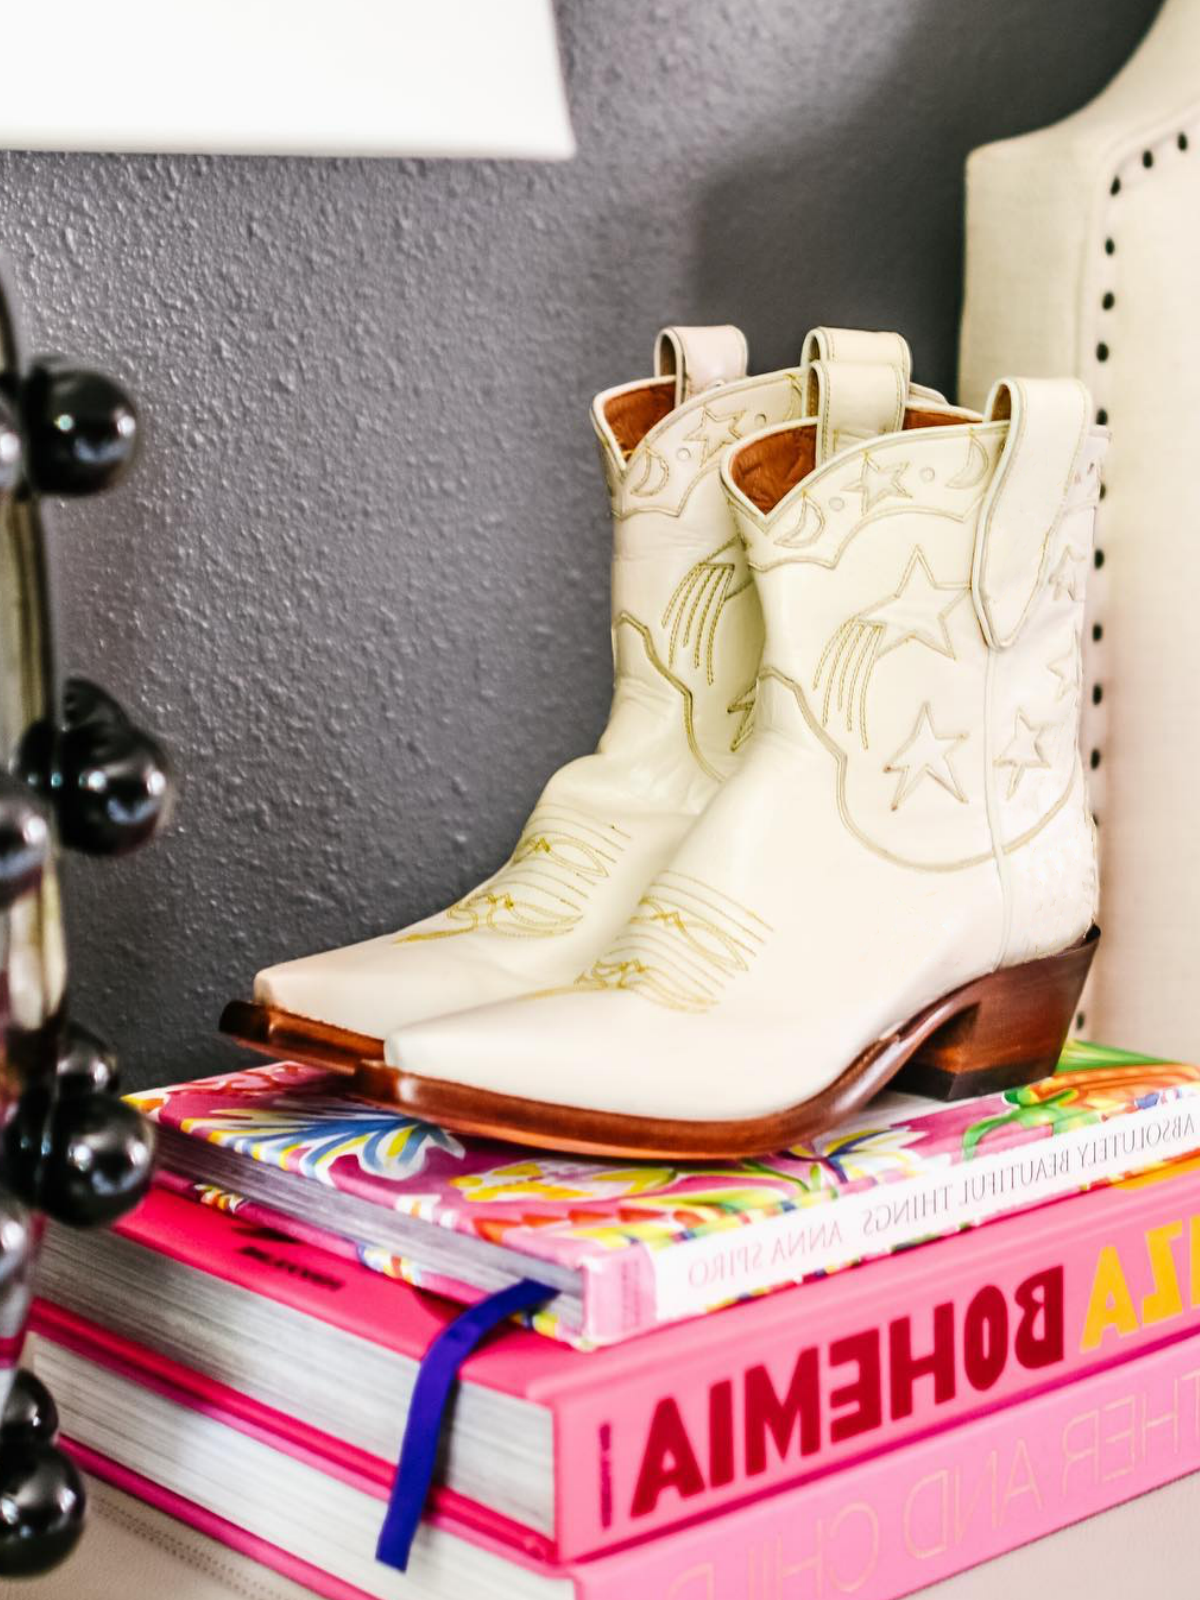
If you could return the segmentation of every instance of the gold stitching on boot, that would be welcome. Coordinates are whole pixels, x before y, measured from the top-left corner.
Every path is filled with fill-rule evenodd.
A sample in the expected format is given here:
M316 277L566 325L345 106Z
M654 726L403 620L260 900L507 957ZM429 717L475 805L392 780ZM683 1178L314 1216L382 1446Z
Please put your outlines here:
M877 843L861 830L850 815L845 794L848 756L826 733L821 723L809 706L803 690L793 679L773 666L764 665L760 672L760 683L769 679L779 683L790 692L804 721L814 736L833 759L836 767L836 787L839 816L847 831L865 847L882 859L910 870L937 873L965 870L995 860L992 850L946 862L922 862L903 857ZM1076 767L1072 765L1063 791L1038 820L1016 837L1002 843L1001 848L1006 855L1011 855L1032 841L1054 818L1070 798L1076 775Z
M721 782L721 774L716 771L705 758L696 739L694 728L694 701L691 689L664 664L658 654L650 628L644 623L627 612L621 612L613 620L614 635L619 626L625 625L634 629L640 637L650 664L681 697L685 735L693 757L706 775Z
M670 466L662 455L652 448L647 447L641 474L636 483L630 483L629 494L640 497L649 497L657 494L665 488L670 478ZM652 483L650 482L652 471L656 466L660 476Z
M508 937L543 938L566 934L582 920L592 886L608 878L630 836L613 823L600 828L575 808L552 801L535 808L509 860L492 880L446 909L441 915L446 925L398 935L395 944L428 942L482 931Z
M847 701L847 732L853 732L854 688L865 662L866 670L862 674L861 688L858 705L859 721L861 743L864 750L869 749L866 715L867 692L868 686L875 662L879 654L879 633L872 634L869 650L859 653Z
M829 667L822 708L822 725L828 727L835 680L837 684L836 710L845 710L845 731L853 733L856 708L862 749L869 749L866 716L868 686L878 660L911 640L955 661L957 657L945 619L968 592L968 585L938 582L922 549L918 545L911 553L896 589L843 622L829 638L819 659L812 682L813 691L818 690L825 667ZM936 595L947 592L953 597L935 612ZM861 687L856 706L855 687L861 677Z
M753 682L730 702L726 709L728 715L740 715L740 720L732 736L729 747L731 753L736 753L750 736L753 731L758 682L756 676Z
M961 512L907 498L905 503L882 506L860 516L845 530L835 548L822 554L816 548L821 538L803 546L805 553L768 560L749 559L749 566L758 573L793 564L810 564L829 569L836 568L849 545L866 528L886 517L911 515L918 509L923 520L933 517L964 523L978 511L986 491L986 484L965 489L968 499ZM837 460L815 471L802 493L820 513L826 505L835 515L842 510L841 495L856 489L862 493L861 483L846 483L837 475L846 471L846 463ZM750 547L764 540L779 544L774 531L776 524L790 518L792 511L785 498L764 526L751 525ZM919 442L921 453L911 459L923 460L924 446L946 440L951 434L961 434L961 426L955 425L904 435L906 449ZM971 433L992 460L992 450L1007 434L1008 423L992 423L976 426ZM886 457L890 450L902 447L898 444L881 447L876 453ZM955 487L948 483L942 485L942 491Z
M914 515L915 508L911 504L884 508L858 520L847 532L835 550L827 556L814 553L789 556L772 561L757 561L749 557L748 564L755 572L768 572L788 565L812 565L828 570L836 569L849 546L863 531L890 517ZM922 520L938 518L962 524L977 512L982 496L978 496L960 512L921 505L919 513Z
M911 554L897 587L892 593L859 613L863 622L884 628L878 655L882 657L910 640L922 644L952 660L957 659L949 634L946 618L967 592L968 585L937 581L922 548L918 545ZM931 615L923 616L921 612L931 610L934 594L950 593L953 597Z
M626 927L610 947L571 987L577 990L626 989L673 1010L696 1013L706 1011L717 1002L726 983L747 970L771 929L765 922L712 887L673 871L666 871L650 884ZM731 905L759 927L750 926L727 908Z
M863 515L868 515L883 498L897 497L911 499L911 494L901 481L910 464L907 460L887 467L877 465L869 452L864 452L861 458L861 471L858 479L847 486L850 491L858 492L862 498L861 511Z
M659 875L660 879L678 880L699 904L709 905L708 901L694 891L703 890L705 895L712 895L762 929L765 934L775 932L774 928L756 913L723 891L718 890L699 879L673 868L665 868ZM727 909L709 906L721 916L732 915ZM760 937L751 929L746 929L754 937Z
M443 913L448 922L460 925L402 935L395 940L397 944L427 942L482 931L486 931L510 937L551 937L568 932L581 921L582 910L570 913L558 912L527 899L519 899L508 891L487 890L478 892L454 904Z
M805 493L800 495L800 513L793 527L785 532L777 533L772 529L769 535L778 547L790 549L804 549L809 547L821 537L826 524L826 514L822 507ZM805 531L811 516L816 522L811 534Z
M747 408L725 413L716 413L707 403L701 407L700 421L692 431L682 436L684 443L698 443L702 449L700 471L724 449L742 437L738 426L745 415Z
M694 639L693 666L699 669L703 652L708 685L714 682L713 659L717 629L726 603L749 588L753 581L747 574L740 583L736 583L737 565L735 560L719 561L721 554L739 545L734 536L691 567L677 585L668 602L661 619L661 626L671 629L668 650L668 663L673 666L677 648L686 648Z
M628 487L631 473L636 472L645 456L669 439L682 441L689 438L674 431L676 424L665 424L641 440L625 464L614 462L605 434L593 415L592 421L600 446L610 490L613 518L619 522L649 512L674 519L682 515L694 489L716 469L720 461L720 449L710 450L692 473L677 503L673 505L658 503L621 505L620 498L633 493ZM804 407L795 372L785 371L772 381L760 378L749 378L722 387L722 395L744 395L750 403L742 409L716 418L736 426L752 408L774 421L787 421L803 416ZM661 477L658 486L652 490L639 478L639 498L648 500L665 489L666 479ZM674 470L673 482L677 485L688 476L688 470ZM643 477L648 479L649 469L642 466ZM705 440L693 438L691 442L703 444ZM684 425L693 420L690 416L682 420ZM664 466L670 466L659 451Z

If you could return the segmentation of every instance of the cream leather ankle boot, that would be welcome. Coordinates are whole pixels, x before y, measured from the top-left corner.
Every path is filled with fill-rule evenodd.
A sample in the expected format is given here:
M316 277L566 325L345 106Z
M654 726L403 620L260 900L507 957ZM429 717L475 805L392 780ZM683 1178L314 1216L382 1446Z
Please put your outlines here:
M612 611L616 678L610 720L596 752L570 764L550 778L508 862L495 875L445 910L397 933L268 968L255 981L256 1008L234 1002L222 1026L247 1043L337 1065L382 1055L382 1037L403 1023L570 980L606 945L632 912L645 882L660 868L736 761L750 725L762 637L761 610L726 505L718 473L721 451L739 438L801 412L797 379L789 370L747 379L745 339L738 328L666 328L655 345L655 377L608 390L596 399L591 412L611 493L614 524Z
M1083 596L1106 434L1089 426L1090 400L1075 380L1001 381L981 422L951 421L932 408L898 432L900 370L817 361L811 370L813 419L771 428L729 450L722 475L765 614L766 634L754 735L742 762L668 861L649 878L631 918L570 986L393 1032L374 1089L428 1120L561 1148L700 1157L756 1153L804 1140L854 1109L907 1065L920 1086L946 1095L1028 1080L1053 1068L1093 949L1095 845L1077 746ZM882 436L837 449L874 412Z
M736 763L750 730L763 633L761 608L718 477L721 453L759 428L802 414L804 380L798 369L746 378L746 343L739 329L727 327L665 328L655 344L655 376L601 393L591 414L611 492L614 522L612 605L616 680L610 719L597 751L565 767L549 781L509 860L496 875L444 911L398 933L276 966L258 975L253 1006L234 1001L222 1020L227 1032L256 1047L346 1068L381 1059L387 1034L421 1019L570 982L604 949L634 912L644 886L664 864ZM895 334L817 329L805 340L805 356L835 351L848 368L882 360L902 387L889 403L903 410L910 365L907 344ZM842 422L850 430L862 425L848 376ZM911 404L946 408L937 392L912 386Z

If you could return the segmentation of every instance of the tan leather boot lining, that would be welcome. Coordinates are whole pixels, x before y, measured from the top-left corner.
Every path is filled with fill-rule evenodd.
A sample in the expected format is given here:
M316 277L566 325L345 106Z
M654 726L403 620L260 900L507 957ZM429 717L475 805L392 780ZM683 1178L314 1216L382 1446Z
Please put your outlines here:
M751 443L737 452L732 469L733 482L762 512L769 512L793 488L814 469L816 457L816 422L807 422L786 430L770 434Z
M621 448L622 455L629 459L650 430L675 410L675 378L654 378L636 389L629 389L605 402L605 420L613 431L613 437Z
M625 458L629 456L644 437L675 408L675 378L669 377L649 381L639 387L614 396L605 403L604 415Z
M763 512L770 512L787 493L814 469L816 449L816 422L805 422L785 430L767 435L738 452L733 463L732 474L735 485ZM946 425L956 420L943 414L910 407L905 411L904 430Z
M903 426L904 430L953 425L971 420L969 414L953 415L924 411L911 406L906 411Z

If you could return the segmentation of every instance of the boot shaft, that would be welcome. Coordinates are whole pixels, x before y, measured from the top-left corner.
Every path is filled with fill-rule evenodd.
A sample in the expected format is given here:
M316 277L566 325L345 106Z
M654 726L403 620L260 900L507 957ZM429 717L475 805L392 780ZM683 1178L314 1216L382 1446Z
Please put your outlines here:
M1074 863L1070 898L1094 894L1093 845L1078 754L1083 600L1106 434L1089 426L1089 398L1075 382L1008 380L996 387L985 419L950 421L937 405L907 415L905 428L821 457L830 403L840 384L836 363L817 363L814 420L778 427L730 454L723 478L763 608L766 632L758 713L759 734L824 763L842 822L864 848L901 866L944 874L994 861L1011 906L1030 901L1026 852L1068 809L1072 826L1054 831L1057 855ZM1004 949L1016 948L1025 934L1008 930Z
M726 777L751 730L763 636L762 608L720 483L719 464L726 449L761 429L805 415L808 365L755 377L745 377L746 348L743 336L734 327L665 329L656 346L656 376L601 393L592 412L611 495L614 526L612 614L616 686L613 711L602 747L612 754L655 747L660 768L663 742L676 744L676 758L703 783ZM806 338L803 362L832 345L843 353L841 388L854 389L853 371L866 362L884 363L900 388L895 401L902 410L908 393L910 359L906 343L895 334L818 329ZM850 438L850 406L838 439ZM932 391L915 390L914 395L939 401Z
M657 751L660 763L666 745L675 747L673 760L704 784L726 776L750 727L763 633L761 608L720 487L719 466L725 448L761 427L802 415L796 375L788 370L753 379L745 375L745 342L735 329L664 329L656 348L656 377L600 394L592 413L611 498L613 521L612 619L615 683L613 710L602 747L612 753Z

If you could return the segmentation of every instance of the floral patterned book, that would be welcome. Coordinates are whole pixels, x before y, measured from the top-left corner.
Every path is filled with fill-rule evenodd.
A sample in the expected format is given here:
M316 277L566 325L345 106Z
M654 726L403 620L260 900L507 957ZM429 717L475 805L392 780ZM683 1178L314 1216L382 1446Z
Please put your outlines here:
M455 1299L471 1300L525 1277L547 1284L548 1307L530 1318L536 1329L582 1347L609 1344L655 1327L1110 1181L1200 1148L1200 1068L1071 1041L1054 1076L1033 1085L948 1105L900 1094L881 1095L865 1112L812 1143L762 1159L720 1163L602 1162L465 1139L343 1094L338 1077L295 1063L275 1064L134 1094L128 1098L158 1124L164 1183L206 1203L237 1211Z

